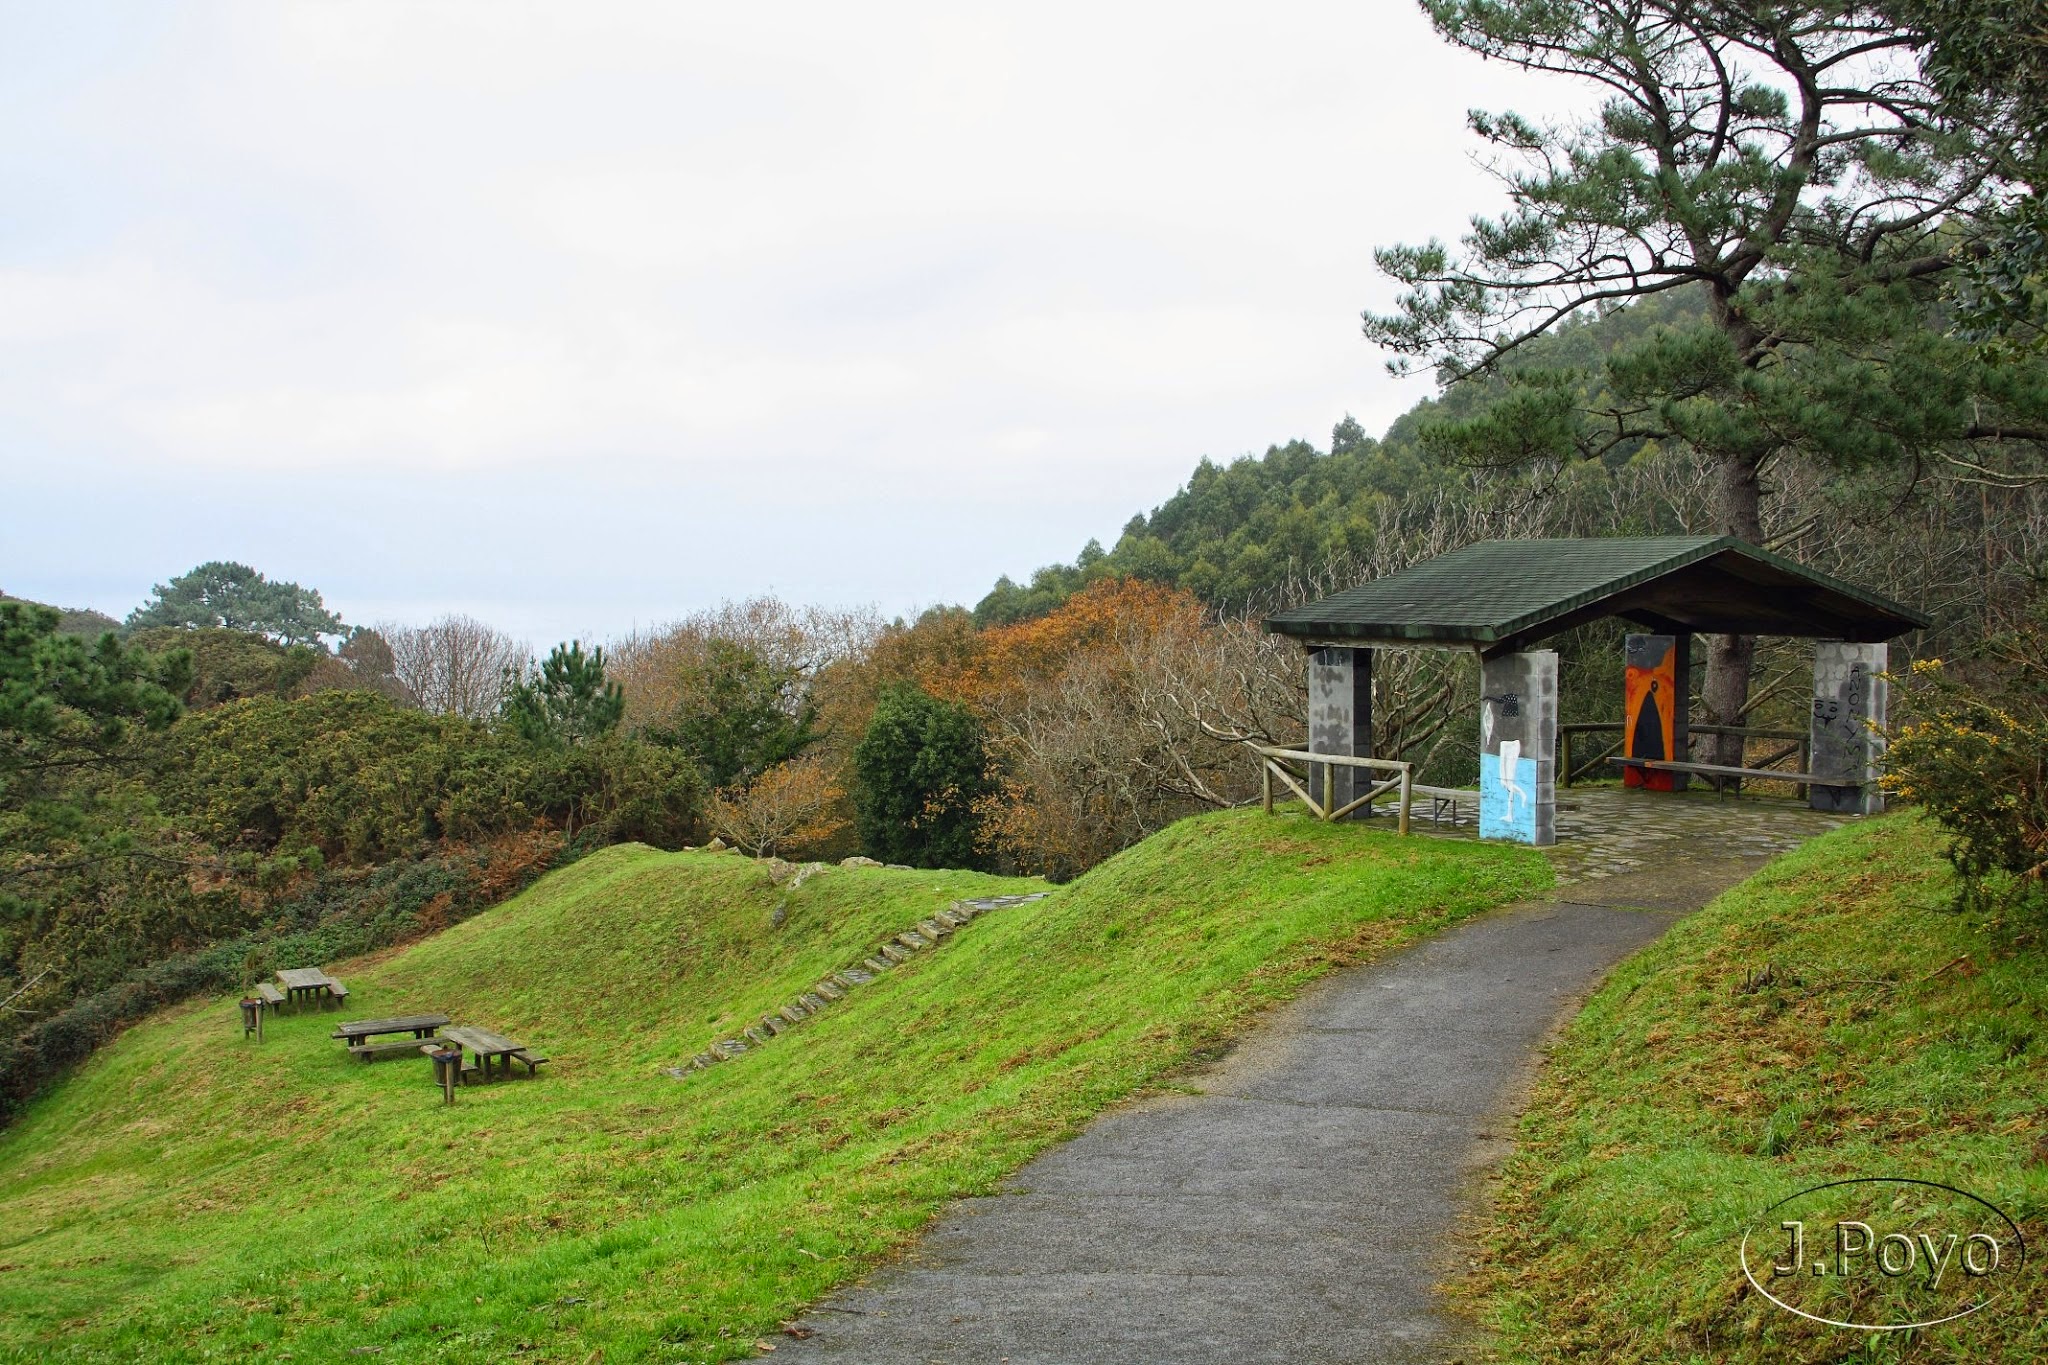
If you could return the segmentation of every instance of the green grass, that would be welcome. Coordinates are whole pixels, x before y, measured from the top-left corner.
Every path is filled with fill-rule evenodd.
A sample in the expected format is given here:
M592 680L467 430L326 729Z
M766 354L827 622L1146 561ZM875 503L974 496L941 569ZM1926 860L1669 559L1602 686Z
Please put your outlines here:
M830 869L790 897L785 925L770 925L778 893L757 866L735 856L614 848L548 878L509 904L380 961L342 965L352 1018L434 1008L522 1039L556 1058L539 1080L470 1088L444 1108L421 1060L354 1064L326 1037L337 1014L281 1018L261 1048L242 1044L231 999L172 1010L130 1031L0 1137L0 1359L334 1359L374 1346L381 1360L701 1360L745 1355L784 1318L903 1245L948 1199L980 1192L1109 1105L1214 1052L1259 1010L1337 964L1362 959L1550 883L1548 865L1532 850L1430 840L1242 812L1187 820L1039 902L996 912L757 1052L679 1081L658 1074L952 899L1043 886L973 874Z
M1555 1047L1499 1184L1474 1291L1501 1358L1520 1361L2048 1360L2048 1318L2038 1257L2048 1248L2048 1171L2034 1145L2048 1136L2048 958L2036 924L1956 911L1938 830L1907 814L1842 828L1777 861L1619 968ZM1948 1183L1989 1199L2019 1222L2037 1259L2009 1299L1955 1325L1879 1335L1816 1325L1777 1309L1747 1286L1737 1257L1744 1225L1779 1199L1827 1180L1898 1175ZM1876 1310L1875 1287L1820 1283L1802 1289Z

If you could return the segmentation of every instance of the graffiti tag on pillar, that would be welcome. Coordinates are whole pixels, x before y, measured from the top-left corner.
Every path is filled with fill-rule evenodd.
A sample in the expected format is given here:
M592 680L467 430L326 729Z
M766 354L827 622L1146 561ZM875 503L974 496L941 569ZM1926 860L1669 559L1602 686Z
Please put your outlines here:
M1482 701L1493 702L1500 704L1504 716L1512 718L1520 716L1520 694L1513 692L1508 692L1497 696L1482 695Z

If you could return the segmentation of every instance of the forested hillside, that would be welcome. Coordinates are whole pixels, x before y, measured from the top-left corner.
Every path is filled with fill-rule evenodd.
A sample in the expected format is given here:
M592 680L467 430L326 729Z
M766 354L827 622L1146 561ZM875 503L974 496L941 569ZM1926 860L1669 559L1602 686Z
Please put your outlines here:
M1043 566L1021 583L1004 577L974 608L977 624L999 626L1045 614L1090 583L1129 575L1187 589L1218 613L1264 611L1485 536L1719 534L1712 474L1704 457L1681 442L1594 432L1568 453L1519 462L1479 459L1468 444L1472 423L1517 393L1517 378L1539 373L1568 375L1576 404L1591 412L1622 407L1610 368L1698 311L1668 296L1576 323L1532 343L1496 374L1476 376L1414 406L1375 440L1348 417L1333 430L1326 450L1300 438L1225 462L1202 458L1187 483L1152 511L1134 516L1109 550L1091 541L1071 563ZM1919 647L1946 651L2006 621L2048 576L2048 509L2038 480L2048 469L2038 442L2011 442L2006 473L1994 476L1929 457L1836 463L1818 454L1789 449L1773 468L1766 511L1766 546L1935 614L1938 632Z
M366 951L440 928L500 899L566 856L626 837L678 844L694 830L701 787L691 758L626 735L572 734L425 708L392 671L392 650L375 631L349 631L323 610L307 632L296 585L286 602L258 583L273 610L245 616L181 607L164 591L121 632L68 633L58 611L17 601L0 603L0 1000L0 1118L128 1022L192 992L240 988L280 966ZM530 696L546 689L546 677L492 683Z

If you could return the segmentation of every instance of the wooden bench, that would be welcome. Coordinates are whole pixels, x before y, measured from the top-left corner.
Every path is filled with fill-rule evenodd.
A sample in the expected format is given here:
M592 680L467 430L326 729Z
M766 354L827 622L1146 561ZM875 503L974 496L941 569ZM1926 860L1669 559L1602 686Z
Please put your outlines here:
M1804 786L1851 787L1860 788L1869 784L1863 779L1831 777L1791 771L1665 760L1652 760L1615 756L1609 760L1620 766L1700 775L1782 781Z
M506 1054L511 1058L525 1064L530 1077L536 1074L536 1068L550 1060L547 1056L535 1053L528 1049L522 1049Z
M322 1006L345 1002L348 996L348 990L344 984L337 980L329 983L327 997Z
M403 1055L411 1052L420 1046L416 1039L405 1039L397 1041L381 1043L359 1044L346 1049L347 1055L367 1061L389 1056Z
M1449 805L1451 819L1455 826L1458 813L1458 806L1461 802L1467 804L1476 812L1479 805L1480 793L1473 789L1449 788L1419 784L1411 784L1411 805L1419 798L1427 798L1430 803L1429 817L1433 823L1439 823L1444 805Z
M274 1013L282 1007L286 1001L284 993L269 983L265 982L257 984L254 988L254 993L261 1002Z
M355 1044L383 1034L412 1033L416 1040L432 1037L438 1028L451 1022L446 1014L432 1013L365 1020L346 1021L340 1024L329 1037Z

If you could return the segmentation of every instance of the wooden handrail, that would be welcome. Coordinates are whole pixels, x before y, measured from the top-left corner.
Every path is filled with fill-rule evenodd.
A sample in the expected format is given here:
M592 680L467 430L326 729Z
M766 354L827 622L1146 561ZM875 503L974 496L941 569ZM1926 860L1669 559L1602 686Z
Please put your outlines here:
M1689 734L1738 735L1754 738L1789 740L1805 739L1809 737L1805 732L1754 728L1703 723L1688 725ZM1575 722L1560 724L1557 728L1560 735L1568 732L1581 733L1605 731L1621 732L1627 729L1626 721L1608 722Z
M1398 832L1406 836L1410 831L1414 763L1401 760L1388 760L1250 745L1262 758L1262 808L1268 816L1274 812L1273 778L1277 776L1319 819L1334 822L1399 789ZM1334 769L1341 766L1391 772L1395 776L1377 784L1341 807L1334 806ZM1319 803L1286 767L1283 760L1323 765L1323 797Z
M1391 772L1412 771L1414 763L1403 760L1391 760L1253 745L1254 751L1270 758L1294 759L1303 762L1372 768Z
M1603 768L1624 746L1625 739L1609 745L1589 762L1577 763L1574 757L1574 736L1579 734L1624 733L1627 727L1624 721L1608 722L1575 722L1558 725L1558 786L1571 787L1579 777ZM1796 747L1773 756L1764 763L1775 762L1796 752L1803 768L1810 760L1808 754L1810 735L1805 732L1701 723L1688 726L1688 736L1733 736L1792 742Z

